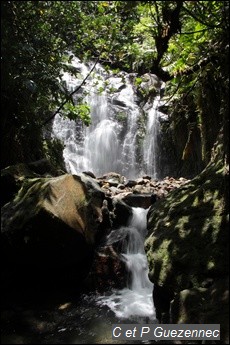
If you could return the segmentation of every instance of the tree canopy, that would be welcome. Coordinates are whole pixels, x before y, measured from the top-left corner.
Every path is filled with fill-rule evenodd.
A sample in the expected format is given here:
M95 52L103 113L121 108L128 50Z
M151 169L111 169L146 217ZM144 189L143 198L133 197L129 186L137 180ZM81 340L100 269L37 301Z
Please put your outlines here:
M67 107L61 111L67 116L80 116L84 122L89 121L87 108L71 109L71 100L61 78L63 71L68 70L72 73L77 73L65 62L71 62L69 51L82 60L86 61L98 59L104 66L136 73L140 75L147 72L156 74L163 80L168 82L168 92L184 104L185 95L189 100L186 105L190 107L192 98L194 112L199 113L198 94L203 92L203 86L211 82L219 96L220 103L225 93L228 74L228 63L229 1L1 1L2 29L2 62L1 66L2 96L2 134L3 166L20 161L39 159L44 153L42 127L63 102ZM224 110L221 104L218 111ZM199 83L202 87L198 88Z

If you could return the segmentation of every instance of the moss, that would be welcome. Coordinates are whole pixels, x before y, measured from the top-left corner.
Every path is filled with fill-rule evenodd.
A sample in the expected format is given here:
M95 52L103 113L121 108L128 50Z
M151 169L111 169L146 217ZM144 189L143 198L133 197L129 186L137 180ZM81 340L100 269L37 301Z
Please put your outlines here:
M119 122L126 122L127 120L127 113L123 111L119 112L117 112L116 115L116 120Z
M154 284L165 284L173 288L177 291L187 287L190 281L194 286L199 286L206 277L226 273L226 258L228 254L227 242L228 210L225 197L228 186L226 182L225 170L220 165L218 158L217 161L212 163L199 175L183 187L169 193L167 197L150 210L148 216L148 222L149 236L145 242L145 248L151 272L150 276Z

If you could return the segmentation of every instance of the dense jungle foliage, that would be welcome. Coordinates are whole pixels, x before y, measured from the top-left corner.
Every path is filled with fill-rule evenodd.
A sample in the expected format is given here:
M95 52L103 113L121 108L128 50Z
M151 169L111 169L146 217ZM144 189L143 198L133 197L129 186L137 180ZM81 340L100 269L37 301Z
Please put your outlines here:
M88 108L82 104L72 107L71 99L61 79L63 71L69 70L73 74L79 72L66 63L71 61L70 51L83 61L98 61L109 68L135 72L139 76L147 72L157 74L166 84L165 97L172 126L177 129L178 123L188 131L188 137L183 152L183 160L189 153L193 128L200 130L202 143L202 158L205 164L209 161L213 145L220 131L224 134L224 147L228 161L228 86L229 2L225 1L1 1L2 62L1 66L2 96L1 138L2 142L2 167L20 162L28 162L52 155L52 149L58 149L59 144L44 135L44 130L51 121L58 108L63 116L80 116L85 124L89 123Z

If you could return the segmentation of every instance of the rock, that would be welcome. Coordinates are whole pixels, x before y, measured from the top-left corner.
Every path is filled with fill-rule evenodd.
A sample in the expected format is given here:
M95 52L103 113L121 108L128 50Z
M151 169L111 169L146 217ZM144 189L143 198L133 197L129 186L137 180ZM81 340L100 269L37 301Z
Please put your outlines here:
M112 220L113 220L112 216L112 212L110 212L110 206L108 200L104 199L103 201L103 205L101 209L102 215L102 221L99 226L98 229L96 236L96 242L98 245L103 238L111 231L112 227Z
M123 190L125 189L125 185L123 184L119 184L117 187L118 189Z
M138 178L136 181L138 185L144 185L150 181L147 179L142 178Z
M226 195L228 188L228 178L225 174L221 159L216 165L210 164L202 173L192 180L171 192L163 199L159 200L150 208L147 219L148 235L145 242L145 246L149 267L149 278L156 285L173 294L175 303L181 306L181 300L183 296L186 310L188 323L203 323L203 310L207 310L206 317L208 321L211 311L207 309L211 294L211 291L207 295L207 301L203 298L204 288L208 289L209 284L213 281L225 280L228 275L228 265L227 261L228 253L228 217L228 207ZM225 303L221 298L221 289L217 292L219 303L219 308L216 314L212 316L212 323L218 323L222 320L221 307L225 308ZM170 318L176 323L181 317L176 317L175 308L170 311ZM188 297L194 305L194 309L187 306L187 299L182 291L188 291ZM193 291L197 295L196 299L197 303L192 300ZM221 326L226 328L227 318ZM182 315L180 310L177 315ZM156 313L161 314L160 309ZM196 306L199 301L199 308Z
M116 252L112 246L105 246L96 251L92 268L89 275L89 281L90 279L89 285L95 290L101 293L113 289L123 289L126 285L127 273L127 269L124 260L122 260L120 255Z
M110 189L111 193L113 196L119 194L120 192L121 191L117 188L113 186L111 186Z
M51 163L48 159L44 158L30 163L28 163L28 168L34 172L39 175L46 175L48 174L52 176L56 176L60 175L57 170ZM64 174L65 172L63 171L60 173Z
M12 200L15 195L19 190L20 189L23 182L26 177L38 177L38 175L34 172L30 170L26 164L18 164L16 165L7 167L1 171L1 207L8 202Z
M120 107L125 108L128 106L122 101L118 99L114 98L111 100L111 103Z
M130 195L126 195L122 200L128 205L132 207L141 207L146 209L150 207L152 203L152 194L128 194Z
M198 324L214 324L216 323L221 324L221 330L220 335L221 339L221 343L229 344L229 325L228 321L229 317L229 278L225 279L216 280L211 286L205 288L201 287L187 289L180 291L173 300L171 304L171 321L173 324L178 323L189 324L193 323Z
M151 180L151 176L147 175L143 176L142 178L147 180Z
M163 286L163 287L160 286L156 284L154 284L153 293L153 300L156 311L156 317L160 324L161 323L170 323L170 316L169 312L170 308L170 303L174 296L173 292Z
M83 174L87 175L95 179L96 179L96 176L90 171L84 171Z
M125 185L125 187L132 187L138 184L137 183L135 180L128 180Z
M49 178L40 178L26 179L14 200L5 205L2 209L2 237L4 241L4 261L7 269L8 262L17 269L21 277L42 280L49 278L50 280L54 279L63 283L66 279L70 277L79 282L86 276L92 263L94 244L98 226L102 220L102 216L101 209L104 195L95 180L85 175L69 175L67 174L59 177Z
M117 187L119 183L119 180L115 179L111 179L113 178L107 180L107 182L108 182L110 186L115 187Z
M145 188L141 185L135 185L132 190L133 192L133 193L137 194L141 194L143 192L143 188Z
M127 225L130 218L132 214L132 208L129 206L124 202L118 198L116 197L113 198L114 212L114 216L113 227L117 228L118 227Z
M65 173L65 172L58 170L51 164L49 160L44 158L40 160L28 163L21 163L7 167L1 171L1 183L2 187L1 196L1 206L10 201L19 190L25 178L34 178L42 176L40 175L58 176Z
M109 179L113 178L123 181L124 177L121 175L115 172L110 172L106 174L101 177L106 180L107 182L108 180Z

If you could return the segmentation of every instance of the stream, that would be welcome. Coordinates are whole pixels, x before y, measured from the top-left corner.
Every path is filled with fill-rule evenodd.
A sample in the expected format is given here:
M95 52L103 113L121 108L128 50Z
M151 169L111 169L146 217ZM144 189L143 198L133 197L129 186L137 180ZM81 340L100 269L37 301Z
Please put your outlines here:
M62 291L58 290L42 290L36 289L32 291L21 286L20 281L12 294L3 299L1 330L2 337L1 342L7 344L97 344L125 343L118 340L112 340L111 330L113 324L122 323L138 323L143 324L156 322L152 296L153 283L149 282L147 261L143 246L146 229L146 216L148 210L140 208L133 208L133 215L128 225L110 233L107 237L107 244L112 244L118 238L122 240L122 247L121 254L125 260L128 272L127 286L121 290L114 290L101 294L83 289L75 290L68 287ZM127 343L140 343L137 341L127 341Z

